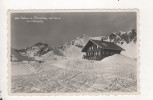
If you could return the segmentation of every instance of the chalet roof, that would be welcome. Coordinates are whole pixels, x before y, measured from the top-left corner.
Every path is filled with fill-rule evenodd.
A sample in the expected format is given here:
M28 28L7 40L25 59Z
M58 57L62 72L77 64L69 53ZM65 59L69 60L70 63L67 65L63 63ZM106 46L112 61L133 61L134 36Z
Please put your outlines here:
M82 50L82 52L85 52L86 51L88 46L89 46L90 43L89 42L91 42L99 46L100 48L113 50L117 50L121 51L124 50L124 49L112 42L108 42L99 40L89 40L87 44L85 46Z

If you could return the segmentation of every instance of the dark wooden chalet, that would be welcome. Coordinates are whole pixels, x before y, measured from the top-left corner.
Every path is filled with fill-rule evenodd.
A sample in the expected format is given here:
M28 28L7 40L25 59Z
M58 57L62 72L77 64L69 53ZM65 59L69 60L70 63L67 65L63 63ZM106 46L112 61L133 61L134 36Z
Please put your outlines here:
M84 59L95 60L100 60L106 57L110 56L114 54L121 54L119 53L123 50L125 49L123 49L114 43L112 42L108 42L101 40L89 40L88 42L82 50L82 52L86 52L86 55L83 56Z

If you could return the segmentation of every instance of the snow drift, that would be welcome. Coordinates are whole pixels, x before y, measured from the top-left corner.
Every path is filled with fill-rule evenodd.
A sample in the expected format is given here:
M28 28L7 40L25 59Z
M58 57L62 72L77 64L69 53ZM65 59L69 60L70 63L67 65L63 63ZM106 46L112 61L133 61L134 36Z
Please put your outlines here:
M69 45L66 49L62 50L61 51L65 57L78 58L82 58L83 56L83 52L81 52L82 48L79 48L73 45Z
M132 59L123 55L116 54L116 55L111 56L104 59L100 61L87 60L83 59L75 59L71 58L63 59L53 64L55 66L56 66L63 68L76 70L85 71L89 72L88 71L94 72L96 71L97 73L106 72L118 72L116 71L123 72L127 71L130 72L136 72L136 60L134 59Z

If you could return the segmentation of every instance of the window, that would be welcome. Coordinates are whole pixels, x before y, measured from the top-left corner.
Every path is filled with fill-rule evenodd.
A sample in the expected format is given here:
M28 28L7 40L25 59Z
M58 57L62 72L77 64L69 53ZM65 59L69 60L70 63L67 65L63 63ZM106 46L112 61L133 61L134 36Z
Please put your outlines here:
M98 46L97 44L97 48L98 50Z
M98 54L99 55L102 53L99 51Z
M89 50L93 50L93 47L89 47Z
M97 55L97 52L95 52L95 55Z

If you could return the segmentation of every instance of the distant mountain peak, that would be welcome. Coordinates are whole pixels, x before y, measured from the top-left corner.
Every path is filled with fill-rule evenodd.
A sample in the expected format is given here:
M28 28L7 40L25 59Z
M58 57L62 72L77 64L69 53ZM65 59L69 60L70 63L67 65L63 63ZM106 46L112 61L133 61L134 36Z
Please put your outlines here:
M37 46L46 45L46 46L49 45L41 42L39 42L33 45Z
M29 47L27 47L24 49L18 50L19 53L24 56L33 57L40 56L44 54L45 54L51 50L51 47L48 46L50 45L40 42L37 43Z
M86 37L88 36L86 34L82 34L81 38Z
M27 61L31 61L35 59L25 56L24 56L19 53L19 50L12 48L11 49L11 61L14 62Z

